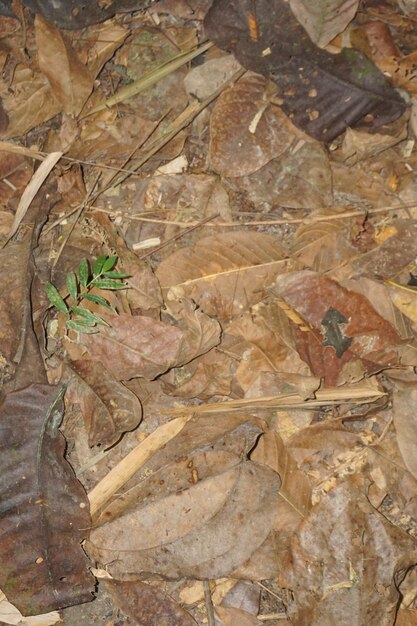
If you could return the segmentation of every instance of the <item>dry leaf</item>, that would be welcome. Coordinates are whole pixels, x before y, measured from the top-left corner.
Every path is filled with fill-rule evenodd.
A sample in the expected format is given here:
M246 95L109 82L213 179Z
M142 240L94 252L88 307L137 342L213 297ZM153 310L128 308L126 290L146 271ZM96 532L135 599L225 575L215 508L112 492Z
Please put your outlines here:
M313 3L305 0L290 0L290 7L300 23L306 30L314 43L321 47L325 47L331 40L344 30L349 23L354 17L358 9L359 4L359 0L315 0Z
M39 65L40 69L47 78L51 88L53 97L59 102L62 111L74 115L78 115L93 89L93 79L88 68L82 63L66 36L55 26L38 14L35 19L35 27Z
M291 127L280 109L271 105L268 101L267 88L267 80L257 75L251 75L242 79L232 87L220 95L212 112L210 120L210 159L212 168L221 175L234 177L247 175L259 169L271 160L284 152L291 144L294 138Z

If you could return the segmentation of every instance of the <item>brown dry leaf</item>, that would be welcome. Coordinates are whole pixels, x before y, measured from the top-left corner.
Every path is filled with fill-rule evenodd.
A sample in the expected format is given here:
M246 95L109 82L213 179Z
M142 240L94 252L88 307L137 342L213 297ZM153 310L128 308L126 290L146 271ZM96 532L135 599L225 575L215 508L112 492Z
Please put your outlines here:
M413 322L417 324L417 290L413 287L409 287L405 285L398 284L393 281L386 281L386 283L392 302L397 309Z
M311 269L324 273L344 263L357 254L357 249L351 244L352 230L352 224L351 219L330 219L326 222L323 218L327 215L334 216L335 212L330 210L325 213L321 211L312 212L309 216L307 223L300 226L296 232L291 250L292 256L298 259ZM320 217L320 221L315 221L316 217Z
M60 111L60 106L57 100L52 96L51 89L46 77L33 71L30 67L20 63L14 73L14 83L15 87L12 92L8 91L8 85L0 83L1 87L1 93L4 107L9 118L9 125L0 135L4 139L23 135L33 128L41 124L55 115Z
M118 382L102 364L84 359L71 362L71 370L73 375L70 379L70 384L73 388L72 399L80 405L88 435L89 445L93 446L100 443L109 446L118 441L124 432L132 430L140 423L142 416L141 404L136 396L126 387L122 383Z
M219 343L220 337L220 325L189 304L184 307L182 319L185 329L142 316L108 314L101 316L110 324L93 337L89 335L80 335L79 342L87 348L91 358L102 363L119 380L127 380L138 376L152 380L172 367L177 367L206 352Z
M244 610L239 608L233 607L227 607L219 606L215 608L216 616L221 620L221 626L259 626L261 622L260 622L255 614L251 614Z
M78 115L93 89L93 78L88 68L83 64L66 36L55 26L39 15L35 17L35 28L39 67L47 79L51 87L53 97L59 102L61 110L69 114Z
M204 63L193 68L189 71L184 80L184 85L186 90L189 95L196 97L200 100L204 100L214 92L228 79L232 77L241 67L233 55L225 55L217 58L210 59Z
M352 291L346 289L336 282L322 275L309 271L280 275L275 282L274 292L291 308L288 312L289 318L295 312L300 320L292 323L294 340L301 358L307 362L315 375L324 377L326 384L333 385L347 377L357 379L376 372L383 368L397 363L398 357L395 348L401 344L401 339L397 332L386 320L379 316L365 297Z
M404 463L409 471L417 478L417 427L416 411L417 389L413 388L398 390L393 397L393 416L397 439L397 441Z
M346 164L352 165L360 161L371 158L379 154L385 150L396 145L407 137L407 127L404 125L399 129L397 134L393 135L379 133L371 134L360 130L348 128L344 136L340 154Z
M332 184L332 177L328 153L320 143L312 140L300 139L297 143L279 157L275 158L258 170L249 175L234 179L233 183L239 186L246 193L249 200L260 210L271 210L278 205L285 207L296 208L317 209L332 205L333 195ZM304 175L308 170L308 176Z
M120 484L106 504L100 506L100 515L95 514L93 519L96 525L105 523L124 514L149 500L154 500L155 496L162 497L187 488L196 481L224 471L240 463L253 445L262 430L259 425L241 415L229 416L225 413L213 423L209 418L197 418L189 420L181 429L160 448L152 450L153 454L147 458L146 465L137 468L135 475L131 474L124 486ZM147 440L137 448L146 448ZM156 433L163 427L159 427Z
M10 624L14 626L52 626L58 623L62 623L59 612L57 611L50 612L46 614L34 616L24 617L18 609L7 600L3 592L0 589L0 615L1 625Z
M400 272L410 263L412 263L417 254L417 221L409 219L395 219L390 222L390 231L393 234L377 247L368 252L358 255L346 264L332 272L332 276L338 280L346 278L355 278L363 276L379 278L381 277L395 279Z
M105 579L105 586L110 593L115 604L122 612L136 623L146 626L197 626L197 623L190 614L168 596L155 586L151 586L141 581L126 581L111 579Z
M331 491L325 499L311 511L307 519L303 522L294 538L292 548L292 569L284 573L281 583L293 590L295 600L288 608L290 618L296 623L311 626L329 626L336 623L340 625L361 624L368 626L393 626L400 595L395 580L396 574L408 568L416 562L416 545L409 536L392 525L371 506L352 478Z
M178 299L186 296L193 299L206 314L225 320L241 314L250 306L262 299L265 287L272 283L276 275L294 268L294 262L284 259L285 254L277 240L269 235L253 232L237 232L202 238L194 246L182 249L172 254L159 265L156 274L163 290L167 294L165 299L170 307Z
M90 555L102 563L112 563L109 567L112 574L148 571L172 577L192 576L198 578L216 578L227 575L247 559L264 541L272 527L275 510L270 505L277 497L280 483L278 475L267 467L249 462L244 462L222 473L197 482L187 489L156 500L93 531L88 546Z
M268 83L264 78L258 75L251 75L243 78L232 87L221 94L212 112L210 120L210 159L212 168L220 174L226 176L234 177L247 175L259 169L269 161L281 154L290 146L294 139L294 134L291 125L279 108L270 104L267 91Z
M290 5L291 9L301 25L305 28L313 42L321 47L325 47L329 42L346 28L357 12L359 4L359 0L317 0L313 3L305 0L290 0Z
M394 625L398 626L417 626L417 609L401 609L398 611L397 618Z
M88 29L88 39L87 66L90 72L91 76L96 77L104 65L113 55L115 51L124 41L130 32L114 20L103 23L94 25Z

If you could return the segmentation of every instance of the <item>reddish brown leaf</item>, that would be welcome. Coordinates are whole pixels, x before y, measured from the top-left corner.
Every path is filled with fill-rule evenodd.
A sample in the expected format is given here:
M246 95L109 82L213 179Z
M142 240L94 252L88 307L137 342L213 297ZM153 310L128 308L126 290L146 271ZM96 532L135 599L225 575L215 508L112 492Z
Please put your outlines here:
M361 377L364 373L371 374L385 367L396 364L398 359L394 348L402 343L397 332L385 319L378 315L369 302L364 296L346 289L333 280L310 271L305 271L279 276L274 290L301 319L300 324L293 323L293 335L299 354L309 365L314 374L325 378L327 384L331 385L337 383L342 376ZM308 326L303 328L302 321Z
M76 398L81 408L89 437L89 445L92 446L100 443L110 446L118 440L124 432L132 430L140 423L142 415L141 405L137 397L126 387L115 379L105 367L97 362L86 359L81 359L71 363L72 370L78 374L77 381L72 381Z
M126 380L136 377L152 379L171 368L179 366L206 352L219 342L220 334L220 326L216 321L209 318L199 310L194 310L190 304L184 307L183 318L186 326L184 330L176 326L160 322L148 317L110 314L106 314L105 318L111 326L102 329L98 335L81 335L80 342L87 347L92 359L102 362L109 371L119 380Z
M259 169L273 158L283 153L290 145L294 139L294 135L290 126L280 109L269 104L266 91L268 81L257 75L253 75L244 78L220 96L211 114L210 129L211 140L210 149L210 157L212 168L222 175L234 177L247 175Z
M126 615L138 624L149 626L197 626L197 623L190 614L159 589L146 584L140 581L131 581L127 582L113 579L105 580L105 586L109 591L115 603L123 612Z
M0 465L2 510L0 516L0 557L2 565L0 572L0 586L7 594L8 599L26 615L36 614L91 600L94 586L94 581L87 567L87 561L80 545L90 526L88 502L84 491L64 458L65 440L58 430L62 415L62 393L58 393L56 388L45 385L34 385L8 395L1 407L0 453Z

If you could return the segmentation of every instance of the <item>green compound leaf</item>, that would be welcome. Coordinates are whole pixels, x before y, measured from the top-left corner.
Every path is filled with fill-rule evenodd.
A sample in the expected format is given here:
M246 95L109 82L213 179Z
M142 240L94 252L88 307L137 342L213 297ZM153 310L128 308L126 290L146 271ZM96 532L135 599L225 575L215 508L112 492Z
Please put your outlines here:
M105 290L115 290L126 289L130 288L126 284L118 282L109 278L103 278L105 279L100 279L95 281L94 284L95 286Z
M86 288L88 284L89 272L89 268L88 263L86 259L82 259L79 266L79 280L81 285L85 288Z
M115 313L116 313L116 309L112 306L110 304L105 298L99 295L93 294L83 294L83 299L86 299L104 307L110 310Z
M106 273L114 268L117 262L118 258L117 256L111 256L107 258L102 267L102 273Z
M56 287L52 283L48 282L46 284L46 290L47 296L52 305L59 311L68 314L69 310L67 305L59 293Z
M100 255L96 260L93 267L93 273L94 277L98 276L101 274L104 264L108 258L107 255Z
M76 276L74 272L70 272L67 276L66 280L66 284L68 292L71 297L74 301L77 301L78 295L78 287L77 280Z
M107 272L103 272L102 276L103 276L107 278L122 279L131 277L130 276L130 274L125 273L121 272L113 271L109 271Z
M98 324L108 326L108 324L98 316L90 311L81 307L73 306L70 310L83 319L81 320L73 320L78 323L87 324L92 326Z
M94 334L100 332L97 328L89 326L85 326L83 325L81 320L77 321L69 320L66 325L68 329L70 329L74 330L79 333L90 334Z

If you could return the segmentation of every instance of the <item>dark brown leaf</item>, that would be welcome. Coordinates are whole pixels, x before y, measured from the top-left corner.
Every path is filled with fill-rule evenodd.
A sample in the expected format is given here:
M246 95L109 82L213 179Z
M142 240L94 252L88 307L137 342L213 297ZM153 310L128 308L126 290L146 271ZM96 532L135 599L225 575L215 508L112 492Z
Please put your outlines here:
M405 111L405 103L381 72L361 53L353 49L344 49L337 56L314 46L306 32L293 15L288 3L283 0L256 0L256 16L257 28L250 30L250 17L253 13L252 3L248 0L215 0L208 14L205 23L209 37L220 47L235 54L236 58L244 67L270 78L279 85L283 110L295 124L319 140L330 141L350 126L355 126L367 115L371 116L371 126L375 127L397 118Z
M8 395L0 409L0 477L1 498L2 506L0 517L0 586L6 592L8 599L26 615L37 614L91 600L95 582L87 567L87 560L79 543L87 536L90 525L88 502L84 490L64 458L65 440L58 430L62 417L62 393L47 385L34 385Z

